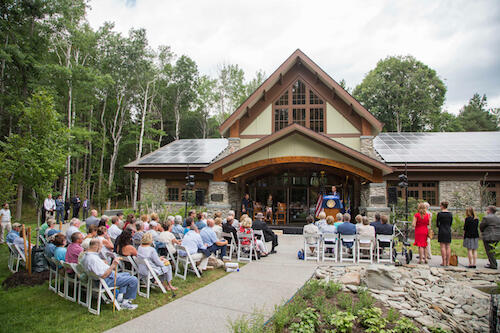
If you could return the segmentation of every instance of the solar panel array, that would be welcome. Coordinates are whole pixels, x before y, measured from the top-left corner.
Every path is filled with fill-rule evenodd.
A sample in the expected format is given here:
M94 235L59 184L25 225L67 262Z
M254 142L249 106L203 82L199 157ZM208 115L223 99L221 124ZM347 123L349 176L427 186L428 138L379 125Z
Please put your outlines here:
M443 163L487 163L495 162L500 163L500 132L450 132L444 133L440 132L438 133L381 133L374 140L374 148L387 163L407 162L412 163L418 162Z
M228 146L228 139L181 139L173 142L157 150L138 161L138 164L209 164Z

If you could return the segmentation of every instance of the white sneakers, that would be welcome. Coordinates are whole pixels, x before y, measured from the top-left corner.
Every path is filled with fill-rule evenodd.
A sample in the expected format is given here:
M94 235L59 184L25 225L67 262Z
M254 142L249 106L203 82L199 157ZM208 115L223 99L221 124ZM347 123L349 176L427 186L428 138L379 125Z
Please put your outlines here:
M120 303L120 307L121 307L125 309L131 310L135 310L138 306L137 304L133 304L132 305L131 300L124 300Z

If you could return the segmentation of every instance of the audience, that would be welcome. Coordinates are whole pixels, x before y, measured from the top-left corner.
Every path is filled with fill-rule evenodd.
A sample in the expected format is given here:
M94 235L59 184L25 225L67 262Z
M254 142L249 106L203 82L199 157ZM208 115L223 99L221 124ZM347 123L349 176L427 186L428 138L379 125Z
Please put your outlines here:
M482 235L483 243L489 262L484 268L497 269L497 264L495 246L500 240L500 218L496 214L497 210L495 206L487 206L486 214L483 218L479 226Z
M105 226L108 230L110 226L108 225L109 217L106 215L102 215L100 220L98 224L98 227L104 226L104 228Z
M21 224L20 224L16 222L12 224L12 228L10 232L7 235L5 241L8 243L14 244L16 239L19 238L20 238Z
M252 219L245 214L241 217L242 220L239 231L241 233L249 234L253 234L252 223ZM265 247L263 241L259 239L255 238L254 239L254 247L258 253L259 258L260 257L264 257L268 255L269 254L265 251ZM241 242L242 245L250 245L251 240L248 237L244 237Z
M343 224L343 214L339 212L339 213L336 214L336 220L334 224L334 226L337 228L342 222Z
M226 255L226 248L228 243L227 240L222 240L218 238L213 228L215 224L213 219L207 219L207 226L200 231L200 235L202 239L202 241L206 244L207 248L211 253L216 254L220 249L220 259L223 259Z
M49 236L47 239L47 243L44 249L44 253L48 259L54 257L54 252L56 248L56 246L54 243L56 234L52 236Z
M334 219L332 216L328 216L326 219L326 223L321 230L321 233L324 234L328 233L329 234L333 234L337 233L337 229L334 224Z
M47 223L47 227L43 233L42 234L42 230L40 230L40 234L44 236L46 238L48 237L48 233L52 230L57 230L55 229L56 225L56 220L53 218L49 218L46 223Z
M188 216L185 221L185 227L183 233L185 235L191 230L191 226L194 225L194 220L192 216Z
M169 261L163 257L159 257L157 251L151 246L153 242L152 234L146 233L143 237L140 245L137 251L137 257L148 260L151 267L158 276L162 282L166 290L177 290L177 288L173 286L171 282L172 278L172 268ZM138 264L139 274L143 276L147 276L149 272L147 267L143 264Z
M272 254L276 253L275 248L278 244L278 236L272 231L264 220L263 221L264 217L263 213L258 212L260 213L257 213L256 218L253 222L252 226L253 230L262 230L264 235L264 242L272 242L272 248L270 252L268 253Z
M305 238L305 241L307 245L312 245L317 244L318 238L318 236L312 236L314 235L318 235L319 233L319 229L314 220L313 216L310 215L306 217L306 224L303 228L303 234ZM315 249L315 247L311 246L310 249L311 253L314 253Z
M133 236L133 245L137 248L140 244L143 236L145 232L144 231L144 223L141 221L137 221L135 224L136 230L135 234Z
M204 244L200 235L195 225L192 230L191 228L184 236L180 245L184 246L194 261L196 262L200 261L198 267L200 270L200 272L206 270L208 262L208 258L211 254L209 250L207 250L207 244ZM192 217L190 215L186 220L186 225L191 225L192 221ZM183 251L179 251L178 255L183 256L187 255Z
M214 218L214 222L215 224L213 228L212 228L216 234L216 235L218 239L222 239L222 231L223 233L222 224L222 218L220 217L216 217Z
M71 238L72 234L76 232L80 232L79 228L80 226L81 221L77 218L72 218L70 222L70 227L67 229L66 234L66 239L67 243L71 243Z
M338 225L337 228L337 232L341 235L355 235L356 233L356 225L351 223L350 224L351 217L349 213L345 213L343 216L343 220L344 222ZM354 243L352 242L343 242L343 245L347 247L348 248L352 248L352 247Z
M88 233L85 237L81 245L83 249L87 250L90 244L90 241L97 236L97 225L90 225L88 229Z
M118 265L118 259L114 259L110 267L101 258L99 255L102 245L99 239L93 239L90 243L88 251L81 261L85 269L104 279L108 286L113 286L115 282L115 269ZM118 273L116 277L116 285L119 291L119 293L124 294L123 297L117 297L117 299L122 299L120 306L125 309L133 310L137 308L137 305L131 303L136 297L137 293L138 281L136 277L132 276L128 273Z
M319 220L315 223L318 228L318 230L320 233L322 229L326 224L326 213L323 211L321 211L318 215Z
M143 221L143 225L144 231L148 231L150 227L149 223L150 219L148 215L144 214L140 216L140 219L142 223Z
M126 228L120 235L116 240L115 245L115 252L122 256L137 256L137 250L133 245L132 237L134 232L131 228Z
M373 246L375 243L375 229L370 223L367 217L363 216L361 219L362 223L356 225L356 232L358 236L371 239L373 242ZM366 243L361 243L359 244L360 248L369 249L370 245Z
M375 217L375 221L371 223L370 224L376 229L381 223L381 217L380 213L377 212L374 217Z
M359 214L357 216L356 214L355 220L355 224L359 226L360 224L361 226L362 222L363 216Z
M90 211L90 215L85 221L87 232L89 231L89 227L92 225L95 225L96 227L99 225L100 219L97 218L98 212L97 214L97 210L94 209Z
M235 222L234 218L228 218L232 215L229 215L224 224L223 222L222 228L223 232L232 234L235 242L237 242L237 229L233 226L234 220ZM226 240L231 243L231 239L227 237L226 236Z
M78 263L78 259L81 252L83 252L83 249L81 245L83 242L83 234L80 232L76 232L72 234L71 239L71 244L68 245L64 260L69 263Z
M180 215L176 215L174 218L174 222L175 222L174 226L172 228L172 233L182 235L184 234L184 229L182 226L182 218Z
M195 223L197 227L200 231L207 226L207 213L205 212L203 212L198 214L198 221Z
M54 258L60 261L64 261L66 256L67 248L65 247L66 243L66 239L64 235L65 234L60 233L55 236L54 244L56 247L54 251ZM58 267L61 268L61 267L62 266Z
M109 235L107 234L107 230L105 226L101 226L97 228L97 236L96 238L101 241L102 246L101 249L101 254L103 258L108 258L109 255L112 254L113 250L114 250L114 246L110 239Z
M239 229L239 222L235 217L235 212L234 210L230 210L227 215L227 218L225 219L223 224L226 224L230 219L232 222L232 226L237 229Z
M197 215L196 214L196 210L190 210L188 213L188 215L186 219L184 220L183 225L184 229L185 227L189 227L187 225L187 218L191 218L192 220L193 221L194 221Z
M122 232L122 231L120 228L120 220L118 216L113 216L111 219L111 224L112 224L108 230L108 233L112 241L115 241L117 238Z
M464 236L463 245L468 251L468 259L469 263L468 268L476 268L477 253L479 236L478 228L479 222L474 211L473 207L467 207L466 212L466 216L464 226Z
M177 244L181 244L181 241L177 239L173 233L172 234L173 226L173 218L171 219L167 219L167 221L163 222L162 223L162 228L163 230L159 235L157 240L160 242L165 243L166 246L170 254L173 255L177 252L176 251L175 245Z

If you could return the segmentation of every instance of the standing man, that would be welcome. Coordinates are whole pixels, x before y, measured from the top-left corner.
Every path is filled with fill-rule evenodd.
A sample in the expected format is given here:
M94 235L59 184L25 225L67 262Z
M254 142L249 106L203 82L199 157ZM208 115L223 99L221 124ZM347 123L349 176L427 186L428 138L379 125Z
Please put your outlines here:
M82 204L83 212L83 220L85 220L88 216L89 209L90 207L90 203L88 198L86 197L85 197Z
M331 191L332 195L338 197L336 198L340 199L340 195L337 191L337 189L335 185L333 187L332 185Z
M64 206L65 204L61 194L59 195L55 201L56 211L56 220L58 224L60 221L64 222Z
M250 199L250 197L248 193L245 193L241 203L241 215L246 214L250 217L252 218L252 203Z
M0 211L0 219L1 223L0 236L0 244L2 244L5 242L4 237L12 230L11 219L11 214L8 203L5 203Z
M98 213L97 210L94 209L90 211L90 217L88 217L85 221L87 231L88 233L90 225L94 225L97 227L101 219L97 218Z
M48 218L54 218L54 213L56 208L56 204L54 198L53 200L52 195L50 192L47 197L44 201L44 203L43 207L45 211L45 214L43 222L45 223Z
M496 206L489 206L486 211L487 215L483 217L482 221L479 226L479 228L482 234L483 243L487 256L488 256L489 264L485 266L486 268L495 269L495 271L498 267L497 265L495 249L497 244L500 240L500 219L496 214Z
M76 194L74 198L71 201L71 202L73 206L73 218L78 218L79 214L79 212L81 205L81 201L78 194Z

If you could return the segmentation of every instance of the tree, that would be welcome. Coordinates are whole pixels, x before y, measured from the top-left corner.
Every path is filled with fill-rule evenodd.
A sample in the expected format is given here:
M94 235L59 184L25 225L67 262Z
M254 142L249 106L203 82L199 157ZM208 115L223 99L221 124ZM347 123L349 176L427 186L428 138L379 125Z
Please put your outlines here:
M375 69L371 70L354 90L353 95L376 117L385 124L385 131L420 131L428 129L432 116L439 113L444 102L446 90L445 86L434 70L411 56L392 56L379 61Z
M214 114L214 107L217 101L218 96L216 92L216 86L217 82L204 75L199 78L197 86L196 111L196 118L201 128L202 138L207 138L210 134L209 121L211 114Z
M19 132L11 134L2 144L3 152L7 161L6 166L14 176L17 183L29 185L33 192L33 197L39 215L42 201L46 194L50 192L53 184L64 168L66 155L68 131L63 125L55 108L53 98L45 92L37 92L29 99L27 103L19 107Z
M477 93L475 93L468 103L460 111L457 119L464 131L496 131L499 129L497 120L493 110L487 108L487 99L486 95L481 96Z
M219 65L218 72L218 78L217 76L218 84L217 89L218 95L218 99L217 117L220 122L224 121L247 97L247 93L244 78L244 72L238 65L228 64Z
M430 130L436 132L459 132L464 130L460 122L457 117L453 114L446 112L432 114L430 122L431 127Z

